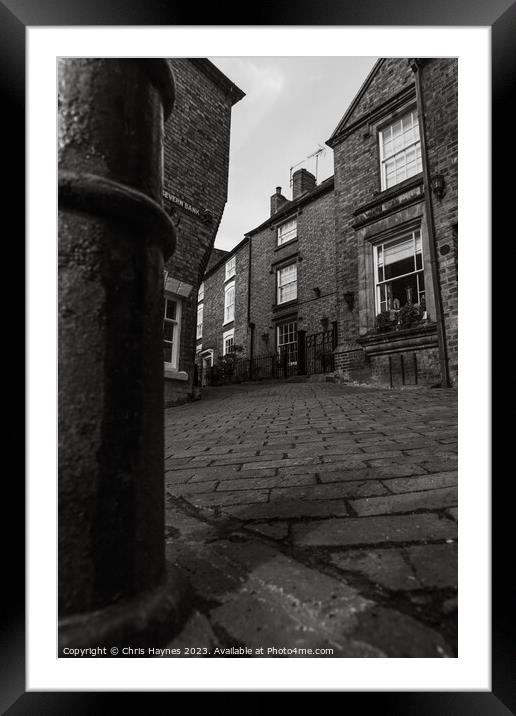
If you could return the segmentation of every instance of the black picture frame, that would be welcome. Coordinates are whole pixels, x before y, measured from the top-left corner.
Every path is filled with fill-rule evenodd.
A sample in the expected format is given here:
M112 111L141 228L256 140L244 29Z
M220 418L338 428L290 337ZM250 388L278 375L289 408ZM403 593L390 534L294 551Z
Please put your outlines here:
M199 5L175 3L169 0L21 0L3 0L0 4L0 36L3 58L0 64L0 82L3 110L5 150L10 147L13 156L3 168L8 182L4 218L25 216L25 30L27 26L176 25L289 25L490 26L492 34L492 125L493 176L498 178L492 195L493 227L500 235L514 201L509 195L514 182L503 180L505 166L513 167L509 154L514 154L514 142L507 143L507 110L515 88L516 4L511 0L449 0L445 3L429 3L424 0L398 0L393 4L371 0L302 2L291 0L258 3L246 8L247 17L238 16L233 10L214 3L200 11ZM439 715L500 716L514 712L516 705L515 637L512 615L515 589L507 546L512 544L512 504L503 494L504 478L510 479L510 468L500 475L499 486L493 479L492 582L492 692L347 692L345 704L349 709L351 699L360 698L360 707L378 708L382 714ZM3 594L6 604L2 616L0 707L11 716L22 714L100 714L119 706L120 693L25 692L25 652L24 577L25 573L24 492L23 479L12 470L4 474L4 489L8 491L9 511L14 518L9 537ZM146 713L160 693L134 693L129 696L132 708L141 708L144 697ZM16 239L10 234L9 245L17 249L12 257L17 266L24 265L24 236ZM493 437L493 456L503 444L503 429ZM20 234L24 223L19 219L12 224ZM493 314L493 331L501 319ZM173 692L163 695L168 700L176 698ZM499 298L494 292L493 302Z

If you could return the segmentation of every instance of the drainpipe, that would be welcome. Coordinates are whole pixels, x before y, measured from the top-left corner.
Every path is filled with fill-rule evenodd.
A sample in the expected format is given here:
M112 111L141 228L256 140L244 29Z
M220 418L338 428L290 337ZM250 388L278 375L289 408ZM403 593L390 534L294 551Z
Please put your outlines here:
M442 299L440 283L433 207L426 138L425 115L421 73L426 60L414 58L410 60L410 65L415 77L417 106L421 145L423 172L425 203L429 241L432 282L435 299L437 332L441 382L441 387L450 387L450 383L446 341L446 332L442 304Z
M251 367L254 354L254 341L255 325L251 320L251 292L252 270L252 241L251 236L248 236L248 281L247 304L247 321L250 332L249 345L249 351L250 365Z
M69 58L58 61L59 150L58 395L58 580L59 648L101 646L143 646L166 642L180 630L188 613L188 592L178 572L165 569L162 321L164 261L175 249L175 230L162 205L164 119L171 113L174 96L173 78L166 60Z

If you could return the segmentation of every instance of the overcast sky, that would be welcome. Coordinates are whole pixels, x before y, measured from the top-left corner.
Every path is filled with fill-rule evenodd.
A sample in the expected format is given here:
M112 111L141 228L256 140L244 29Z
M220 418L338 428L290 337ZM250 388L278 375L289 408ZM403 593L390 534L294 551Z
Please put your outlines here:
M317 179L319 183L333 174L333 151L324 144L336 127L376 60L369 57L210 57L211 61L245 92L246 96L233 107L232 117L228 199L215 244L216 248L231 249L243 238L244 234L267 219L270 213L270 197L279 185L287 199L291 199L290 167L299 163L315 174L315 158L305 159L322 146L326 152L319 157Z

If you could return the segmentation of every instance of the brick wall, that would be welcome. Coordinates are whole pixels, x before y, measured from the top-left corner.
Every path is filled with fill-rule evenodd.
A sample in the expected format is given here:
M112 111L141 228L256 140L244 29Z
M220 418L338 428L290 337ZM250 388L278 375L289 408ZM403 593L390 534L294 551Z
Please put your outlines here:
M430 176L442 175L445 182L445 193L442 199L433 198L433 207L441 292L447 342L447 347L450 375L453 382L457 383L458 361L458 287L457 280L458 252L457 239L458 211L457 110L458 60L436 59L423 66L422 73L423 99L424 99L428 157Z
M197 291L211 252L227 197L231 109L236 97L223 85L201 70L196 62L188 59L170 59L170 65L174 76L176 97L173 111L166 123L164 143L164 190L189 204L199 214L186 210L165 195L164 202L165 210L170 211L176 224L177 240L176 250L166 267L171 276L184 282L192 287L191 294L182 303L181 343L178 369L188 374L188 381L166 380L166 403L183 402L192 390L196 335L197 307ZM207 222L202 212L208 212L212 220Z
M424 245L425 288L431 321L435 321L435 298L432 287L429 242L422 176L418 185L410 180L382 193L380 172L379 129L383 123L416 106L415 78L407 59L387 59L379 63L370 83L365 85L355 104L328 142L334 149L335 175L335 211L337 302L339 329L339 352L359 349L361 337L374 331L374 277L372 273L372 246L376 237L413 221L420 222ZM441 173L445 176L447 193L441 202L433 198L437 247L439 256L439 271L446 323L447 342L452 376L456 380L457 358L457 257L456 253L457 199L457 64L455 60L429 60L423 70L423 92L426 109L426 123L430 174ZM431 382L438 374L438 352L432 349L421 355L424 373ZM370 366L370 380L389 380L384 361L372 360L365 363ZM344 297L347 292L354 295L354 307L350 307Z
M301 206L297 218L297 241L278 247L275 225L265 227L252 236L251 320L255 325L255 355L271 352L276 348L275 326L282 320L298 320L298 329L304 329L308 334L323 331L322 319L327 318L330 325L336 318L334 207L333 191L330 181L330 189L325 193L316 195ZM297 303L279 310L274 309L276 302L276 267L279 261L290 259L297 262ZM297 214L297 207L290 207L287 213L282 212L278 222ZM268 336L268 343L262 339L264 335Z
M228 254L217 268L208 272L204 279L204 296L203 337L197 342L203 350L213 349L215 358L222 353L222 334L232 326L235 330L235 344L243 347L247 357L251 352L251 333L249 322L254 324L254 357L276 351L276 325L283 320L298 320L298 329L304 329L307 334L323 331L322 319L327 319L328 328L336 318L335 256L333 184L331 178L309 195L305 196L302 205L290 203L289 207L262 228L253 231L234 251L236 259L235 296L235 319L233 324L223 325L224 306L225 262L233 253ZM298 263L298 301L284 309L276 310L276 264L289 259ZM297 240L280 247L277 246L276 223L280 223L297 214ZM248 317L249 264L249 241L251 253L250 313Z
M248 335L247 308L248 282L248 242L244 241L232 251L227 253L220 264L214 264L211 269L204 277L203 322L202 338L197 340L197 350L201 347L203 351L212 350L215 359L222 355L223 347L223 333L233 328L235 332L235 345L240 345L247 351ZM234 321L224 324L224 308L225 286L234 280L235 286L235 308ZM234 255L236 259L235 265L236 273L230 282L225 280L225 269L226 261Z

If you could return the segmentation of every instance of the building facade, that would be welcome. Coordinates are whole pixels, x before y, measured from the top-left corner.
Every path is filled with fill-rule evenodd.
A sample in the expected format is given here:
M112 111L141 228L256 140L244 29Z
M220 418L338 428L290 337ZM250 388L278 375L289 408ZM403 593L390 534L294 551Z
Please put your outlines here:
M205 369L236 347L248 358L287 351L302 373L331 372L340 380L392 386L416 384L455 385L458 371L457 61L453 59L395 59L379 59L327 143L334 151L335 175L317 185L314 175L302 168L292 175L292 200L287 200L279 186L271 198L270 216L228 253L214 255L204 279L204 292L198 306L197 352ZM315 365L306 358L316 338L331 331L332 361ZM302 362L294 352L303 350Z
M454 384L457 379L458 312L457 259L457 61L453 59L410 60L404 59L381 59L376 64L327 144L334 149L335 177L336 269L339 342L336 351L337 369L346 378L394 385L411 383Z
M198 355L205 370L237 346L240 356L251 359L287 352L292 367L297 361L298 332L313 334L328 330L336 321L335 251L333 200L333 176L316 186L315 176L301 168L292 176L292 200L287 200L278 186L270 201L271 209L267 220L247 233L244 239L206 272L199 304Z
M175 100L173 110L165 125L164 150L164 208L171 216L176 228L176 250L165 266L164 291L164 347L165 407L183 402L191 396L194 388L194 376L198 289L209 260L227 197L231 113L233 105L245 95L207 59L181 58L169 60L175 82Z

